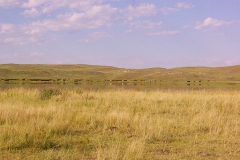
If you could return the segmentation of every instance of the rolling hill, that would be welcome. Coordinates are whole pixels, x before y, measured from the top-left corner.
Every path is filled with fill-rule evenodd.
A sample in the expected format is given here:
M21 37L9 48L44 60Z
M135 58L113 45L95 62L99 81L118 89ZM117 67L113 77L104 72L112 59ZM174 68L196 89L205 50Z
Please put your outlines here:
M108 66L87 65L83 64L69 65L56 65L34 64L2 64L0 67L0 79L11 78L19 79L28 78L38 78L61 79L65 78L70 79L79 79L110 80L184 80L201 80L224 81L240 81L240 65L235 66L221 67L185 67L168 69L162 68L133 69L119 68Z

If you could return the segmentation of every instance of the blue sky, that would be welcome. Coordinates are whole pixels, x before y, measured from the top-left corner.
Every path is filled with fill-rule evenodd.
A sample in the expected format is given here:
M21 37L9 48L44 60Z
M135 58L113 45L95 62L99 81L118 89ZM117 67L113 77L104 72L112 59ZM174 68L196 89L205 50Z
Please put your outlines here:
M160 67L169 68L189 66L211 66L209 67L236 65L240 64L240 0L190 0L186 1L176 0L64 0L0 0L0 64L10 63L31 64L86 64L103 65L127 68L143 68Z

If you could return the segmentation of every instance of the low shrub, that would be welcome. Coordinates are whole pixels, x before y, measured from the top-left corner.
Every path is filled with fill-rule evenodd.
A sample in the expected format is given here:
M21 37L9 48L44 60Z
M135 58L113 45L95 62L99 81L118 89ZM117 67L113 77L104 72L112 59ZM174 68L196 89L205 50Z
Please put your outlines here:
M52 96L57 96L62 94L63 93L59 90L61 89L53 88L45 88L41 90L40 91L40 98L43 100L47 100L51 99Z
M77 89L76 92L78 94L83 94L83 91L79 89Z

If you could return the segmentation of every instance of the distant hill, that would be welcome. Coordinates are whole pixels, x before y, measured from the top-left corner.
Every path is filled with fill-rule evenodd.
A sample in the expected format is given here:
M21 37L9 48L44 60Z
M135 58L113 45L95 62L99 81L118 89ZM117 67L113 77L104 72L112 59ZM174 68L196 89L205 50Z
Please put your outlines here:
M226 81L240 81L240 65L235 66L223 67L187 67L167 69L163 68L132 69L119 68L108 66L86 65L79 64L75 65L60 65L26 64L2 64L0 67L0 78L57 78L80 79L94 79L98 80L109 79L120 79L133 80L137 79L148 80L203 80Z

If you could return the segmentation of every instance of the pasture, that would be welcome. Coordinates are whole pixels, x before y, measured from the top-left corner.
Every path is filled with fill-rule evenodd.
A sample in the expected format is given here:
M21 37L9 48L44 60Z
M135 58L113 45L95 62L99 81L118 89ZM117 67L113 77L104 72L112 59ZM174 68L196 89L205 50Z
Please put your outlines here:
M209 90L189 90L180 89L151 90L145 91L141 90L121 89L102 90L94 91L74 87L70 89L64 88L9 88L0 90L0 159L94 159L208 159L240 159L240 90L223 90L219 89Z

